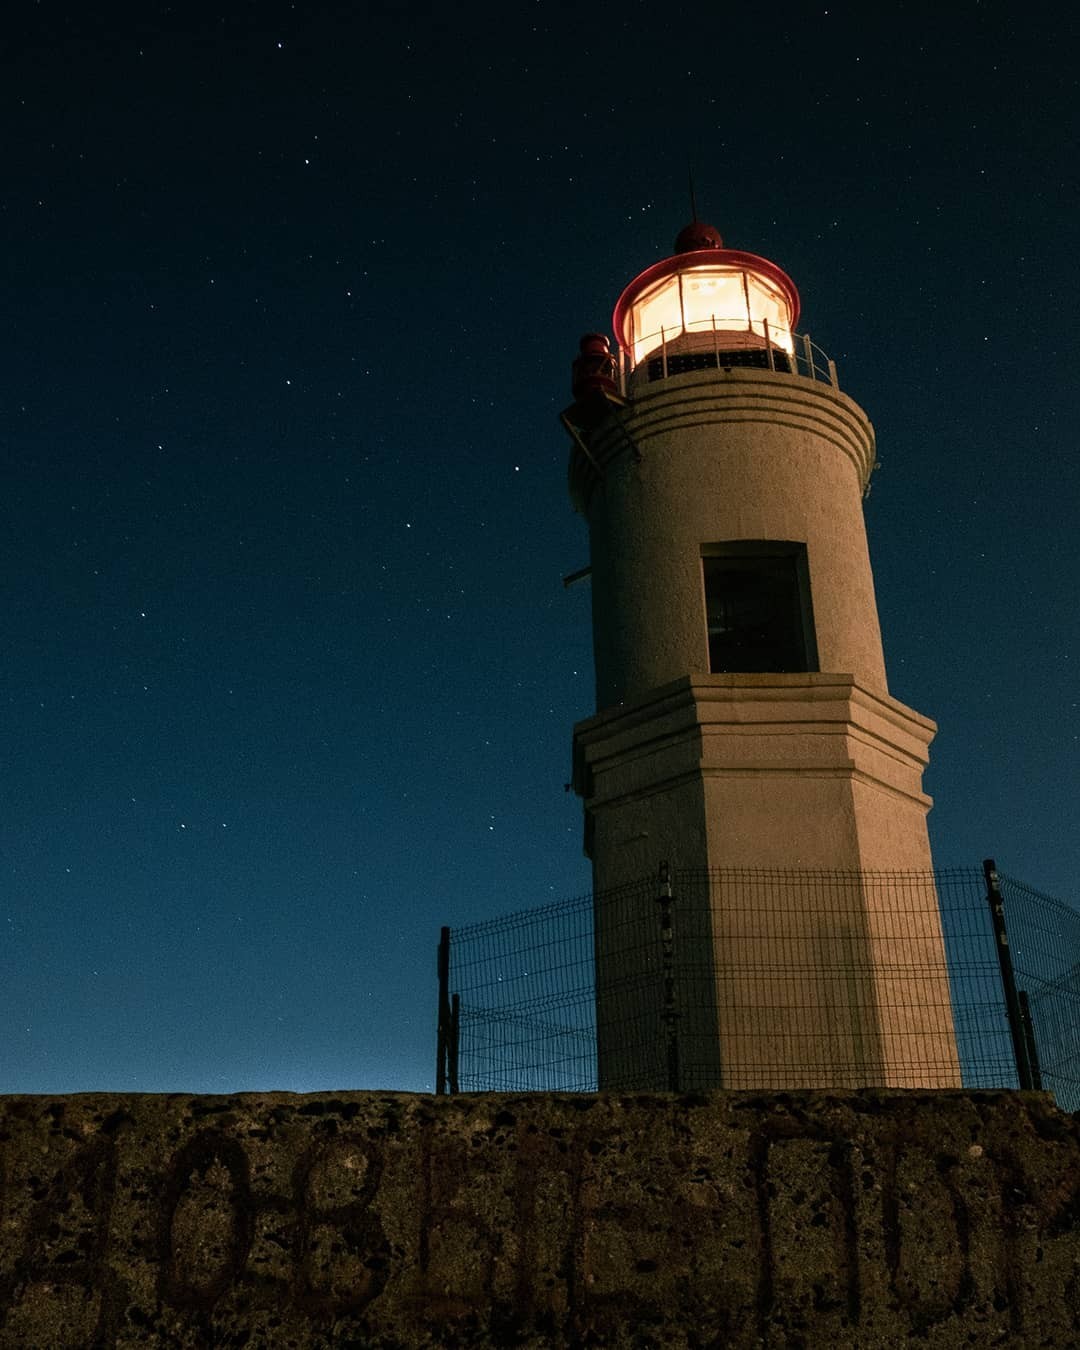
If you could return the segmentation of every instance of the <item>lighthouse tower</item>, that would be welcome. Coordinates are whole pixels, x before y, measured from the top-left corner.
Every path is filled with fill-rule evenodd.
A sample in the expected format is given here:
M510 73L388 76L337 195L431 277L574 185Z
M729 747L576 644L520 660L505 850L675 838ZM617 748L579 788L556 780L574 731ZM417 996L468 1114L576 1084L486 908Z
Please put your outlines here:
M600 1086L670 1086L674 1050L680 1087L960 1086L944 952L931 866L922 778L935 724L889 695L862 508L875 457L874 431L864 411L839 388L834 365L798 329L800 298L789 276L763 257L725 247L717 230L696 221L679 234L673 255L647 268L626 287L614 308L615 351L599 333L583 337L564 423L572 437L569 490L589 526L597 712L574 731L574 780L585 809L585 845L594 869ZM665 957L627 933L656 929L656 901L640 885L662 859L673 869L674 940ZM884 874L907 873L901 900Z

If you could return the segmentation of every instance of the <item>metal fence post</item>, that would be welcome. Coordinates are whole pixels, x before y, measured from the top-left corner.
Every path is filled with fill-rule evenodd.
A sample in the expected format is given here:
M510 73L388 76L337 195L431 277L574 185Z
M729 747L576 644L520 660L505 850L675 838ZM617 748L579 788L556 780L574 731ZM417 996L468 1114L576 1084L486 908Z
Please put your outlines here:
M451 1003L449 1033L447 1049L447 1066L449 1091L451 1095L459 1093L458 1068L460 1033L460 994L453 993Z
M447 1072L451 1041L451 1008L448 989L449 981L450 927L442 926L440 934L437 963L438 991L437 1035L436 1095L445 1095L447 1090ZM456 1079L456 1054L453 1074Z
M1033 1082L1022 1010L1017 990L1006 926L1003 901L998 873L993 859L987 859L982 863L992 921L1019 1086L1021 1090L1032 1090Z
M673 899L669 864L663 861L659 868L659 892L657 899L660 909L660 929L661 933L664 1005L662 1014L665 1028L667 1089L673 1092L680 1091L679 1050L677 1028L679 1015L676 999L674 964Z
M1029 998L1026 990L1021 989L1017 992L1022 1020L1032 1088L1037 1091L1043 1090L1041 1068Z

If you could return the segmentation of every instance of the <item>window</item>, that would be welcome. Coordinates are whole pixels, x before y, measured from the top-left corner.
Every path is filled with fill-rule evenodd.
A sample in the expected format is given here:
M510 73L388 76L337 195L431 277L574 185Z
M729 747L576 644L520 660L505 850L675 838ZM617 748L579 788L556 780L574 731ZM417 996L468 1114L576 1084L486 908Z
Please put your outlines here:
M769 345L787 352L794 352L790 301L768 278L746 268L699 265L682 268L640 292L630 306L630 325L633 362L635 366L667 345L678 345L684 334L708 334L707 348L725 350L723 333L751 333L763 342L768 331Z
M740 541L708 546L703 550L704 587L710 670L715 673L805 672L818 670L805 544L782 541Z

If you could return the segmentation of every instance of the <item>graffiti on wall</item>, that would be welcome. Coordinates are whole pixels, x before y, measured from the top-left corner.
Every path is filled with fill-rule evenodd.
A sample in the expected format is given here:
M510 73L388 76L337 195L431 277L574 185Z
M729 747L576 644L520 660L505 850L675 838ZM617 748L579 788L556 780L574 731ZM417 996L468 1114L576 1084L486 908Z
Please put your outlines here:
M1080 1154L1074 1122L1010 1094L942 1095L896 1093L854 1098L728 1096L714 1102L599 1098L433 1099L354 1094L338 1099L264 1098L24 1099L2 1129L0 1345L109 1346L155 1335L194 1345L232 1329L287 1330L303 1344L344 1329L414 1345L456 1326L488 1329L493 1342L532 1333L556 1344L687 1322L724 1345L755 1344L777 1326L854 1346L860 1335L925 1336L938 1326L1012 1336L1057 1319L1062 1345L1075 1343L1080 1311L1076 1265L1080 1199Z

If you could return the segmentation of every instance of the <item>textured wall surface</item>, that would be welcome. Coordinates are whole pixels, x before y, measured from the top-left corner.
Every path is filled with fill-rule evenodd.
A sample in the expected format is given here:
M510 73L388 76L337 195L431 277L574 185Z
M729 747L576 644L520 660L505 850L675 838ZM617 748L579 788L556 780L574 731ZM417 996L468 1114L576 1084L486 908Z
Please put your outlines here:
M1080 1123L1033 1094L865 1092L849 1094L718 1094L709 1097L483 1096L448 1099L371 1093L218 1097L98 1095L0 1098L0 1346L57 1350L86 1346L382 1347L435 1345L829 1347L1080 1346Z
M886 694L884 660L863 513L863 492L874 458L874 434L864 412L843 393L802 377L741 369L677 375L648 386L589 436L589 452L602 471L587 498L598 710L631 702L679 677L709 673L702 548L741 540L805 542L819 667L824 672L847 673L873 692Z

